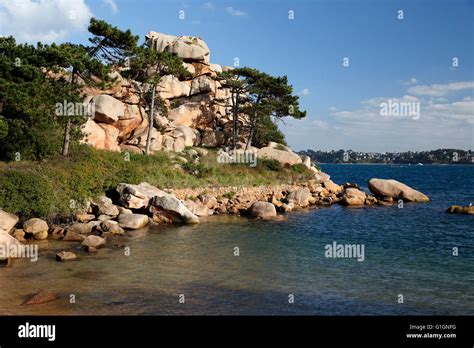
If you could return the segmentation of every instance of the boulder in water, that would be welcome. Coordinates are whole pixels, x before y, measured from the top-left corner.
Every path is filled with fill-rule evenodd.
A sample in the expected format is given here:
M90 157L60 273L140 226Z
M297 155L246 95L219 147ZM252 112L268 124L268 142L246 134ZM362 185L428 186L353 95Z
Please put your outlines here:
M253 203L251 207L250 206L249 214L251 217L258 218L269 218L277 216L275 207L272 203L268 202L260 201L256 201L258 202Z
M398 181L391 179L391 180L374 178L369 180L368 187L371 192L378 197L391 197L394 199L401 199L405 201L414 202L428 202L429 200L428 196Z

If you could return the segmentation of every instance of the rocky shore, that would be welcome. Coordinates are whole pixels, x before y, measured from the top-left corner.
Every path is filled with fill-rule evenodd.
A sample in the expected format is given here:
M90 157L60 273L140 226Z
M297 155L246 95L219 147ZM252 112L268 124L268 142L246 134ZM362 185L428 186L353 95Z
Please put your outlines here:
M117 238L129 231L164 224L196 224L212 215L233 214L249 218L277 219L294 210L337 204L355 207L378 205L390 205L399 200L410 202L426 202L430 199L425 195L395 180L371 179L368 187L373 194L364 193L356 184L347 183L340 186L329 179L328 174L318 173L315 179L302 183L270 186L244 187L222 187L214 188L162 190L147 183L135 184L120 183L109 196L101 196L88 201L85 208L75 214L73 223L66 225L48 224L44 219L36 218L21 222L18 216L0 210L0 260L6 262L18 256L13 253L26 244L34 244L38 241L48 239L79 243L86 252L95 252L101 248L117 245ZM76 260L76 255L69 251L61 251L55 256L58 261Z

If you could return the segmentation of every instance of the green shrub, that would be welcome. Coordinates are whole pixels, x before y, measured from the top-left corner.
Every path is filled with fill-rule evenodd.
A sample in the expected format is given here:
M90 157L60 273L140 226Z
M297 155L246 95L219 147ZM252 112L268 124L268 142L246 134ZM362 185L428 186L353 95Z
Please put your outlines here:
M22 161L6 163L0 162L0 208L19 215L23 218L38 217L46 218L55 214L66 216L80 208L86 199L106 193L122 182L133 184L144 182L162 188L202 188L203 190L197 198L206 194L205 187L228 186L246 186L269 185L305 180L315 176L309 170L303 171L299 168L284 168L278 161L269 159L259 159L257 167L253 167L243 164L218 164L216 151L209 151L208 155L200 157L200 163L189 162L182 165L183 169L175 168L168 152L158 152L152 155L130 154L130 161L126 160L125 154L98 150L85 145L71 146L71 155L67 157L57 156L41 162ZM230 192L224 195L231 199L235 196L235 192Z
M295 164L290 167L293 172L300 174L304 173L309 170L308 169L304 164L300 163L296 164Z
M283 170L283 167L281 163L277 160L273 159L263 158L258 161L258 164L264 169L270 170L273 171L279 171Z
M55 197L54 187L51 182L47 179L36 173L12 170L4 172L0 177L0 207L6 211L16 214L22 218L26 219L35 216L47 216L53 211L58 210L54 208Z
M226 192L226 193L221 196L228 199L233 199L236 195L237 193L233 191L229 191L231 192Z

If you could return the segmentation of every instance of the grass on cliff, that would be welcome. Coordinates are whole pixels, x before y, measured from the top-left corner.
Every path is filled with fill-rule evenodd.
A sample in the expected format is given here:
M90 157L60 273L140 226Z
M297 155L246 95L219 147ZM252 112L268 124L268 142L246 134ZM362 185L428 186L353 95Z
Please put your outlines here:
M270 160L258 160L257 166L253 168L244 164L221 164L217 162L217 154L215 150L210 150L208 155L201 156L200 163L194 164L188 155L160 152L153 155L130 154L128 161L125 154L97 150L85 145L73 147L70 157L64 158L60 156L39 162L24 161L16 162L0 162L0 209L19 215L23 219L34 217L52 217L56 215L66 216L79 209L87 198L101 195L117 186L121 182L135 184L146 182L163 189L168 188L191 188L223 186L253 186L295 182L309 179L313 174L302 165L298 165L287 168L282 167L278 162ZM180 162L175 156L181 156L188 159L188 164L181 164L182 169L175 168L175 164Z

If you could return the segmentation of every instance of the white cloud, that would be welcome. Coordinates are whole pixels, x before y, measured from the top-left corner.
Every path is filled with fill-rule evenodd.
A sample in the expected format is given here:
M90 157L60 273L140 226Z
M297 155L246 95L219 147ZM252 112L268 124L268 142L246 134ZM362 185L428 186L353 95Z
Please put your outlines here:
M92 15L91 11L83 0L0 0L0 36L7 36L12 35L20 42L36 43L37 41L48 42L59 41L64 39L72 32L85 30Z
M416 95L424 96L441 97L453 92L469 89L474 89L474 81L466 81L462 82L457 82L445 84L421 85L413 86L408 89L408 93Z
M230 7L226 7L226 12L233 16L246 16L246 13L242 11L229 6Z
M118 7L114 0L103 0L104 4L105 4L110 7L111 10L113 14L117 14L119 12Z
M411 85L415 84L419 82L415 77L412 77L403 83L406 85Z
M301 95L306 96L310 95L311 92L310 91L308 88L304 88L300 93Z
M325 130L328 129L328 123L320 120L316 120L312 121L312 124L318 128Z
M203 4L202 7L203 8L209 10L215 10L215 5L211 2L207 2Z

